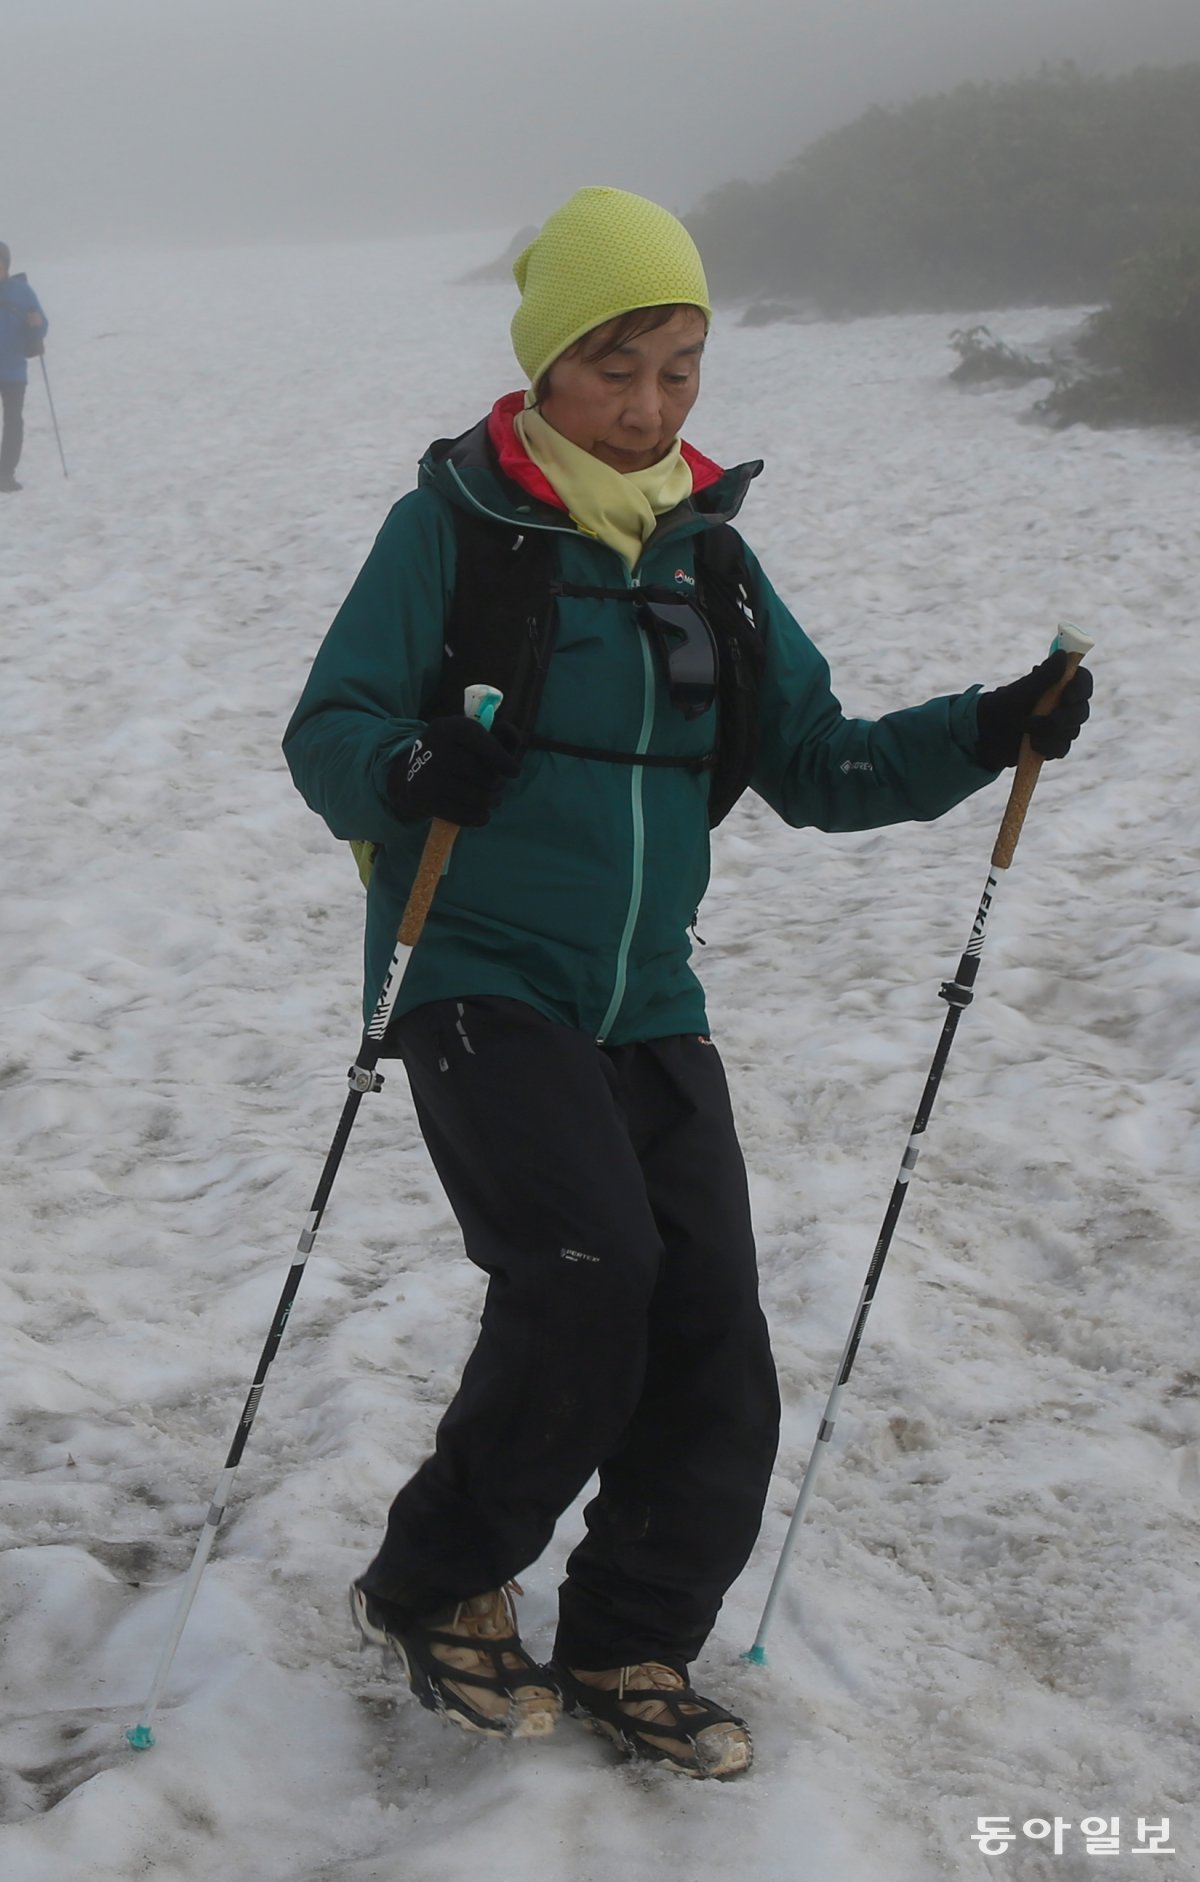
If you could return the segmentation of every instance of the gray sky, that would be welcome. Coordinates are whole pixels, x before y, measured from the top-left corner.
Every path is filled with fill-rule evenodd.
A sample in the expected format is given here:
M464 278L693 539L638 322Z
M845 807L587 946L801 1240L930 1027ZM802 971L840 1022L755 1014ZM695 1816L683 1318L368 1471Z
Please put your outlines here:
M728 177L767 175L815 137L876 102L892 103L969 78L1006 77L1067 56L1089 71L1200 59L1200 0L586 0L157 0L2 0L3 104L0 108L0 236L27 258L101 240L214 241L376 235L442 226L512 228L538 219L579 184L603 182L640 191L683 211Z

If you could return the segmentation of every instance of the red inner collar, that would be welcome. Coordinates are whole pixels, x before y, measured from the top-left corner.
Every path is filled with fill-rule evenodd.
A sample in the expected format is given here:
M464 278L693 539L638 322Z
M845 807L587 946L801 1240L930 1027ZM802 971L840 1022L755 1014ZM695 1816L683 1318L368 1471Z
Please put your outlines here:
M514 420L524 406L525 393L518 391L502 396L494 405L488 419L488 432L504 474L537 499L565 511L566 505L540 469L529 457L515 429ZM698 492L714 484L723 474L722 467L680 439L681 454L692 473L693 491Z

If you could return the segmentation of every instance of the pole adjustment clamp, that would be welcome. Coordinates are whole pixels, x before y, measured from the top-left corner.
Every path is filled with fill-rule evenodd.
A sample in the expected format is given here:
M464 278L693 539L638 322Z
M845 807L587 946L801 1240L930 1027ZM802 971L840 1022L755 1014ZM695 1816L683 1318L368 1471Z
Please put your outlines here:
M349 1068L347 1073L350 1089L355 1092L366 1093L377 1092L383 1088L384 1076L376 1071L366 1069L356 1063Z
M946 1001L951 1006L962 1009L972 1003L974 996L973 990L956 981L942 983L939 989L939 997Z

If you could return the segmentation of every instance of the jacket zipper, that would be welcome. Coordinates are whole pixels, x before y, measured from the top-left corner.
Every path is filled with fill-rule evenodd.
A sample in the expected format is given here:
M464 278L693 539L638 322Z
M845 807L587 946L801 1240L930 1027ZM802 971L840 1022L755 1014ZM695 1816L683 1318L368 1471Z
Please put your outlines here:
M633 849L630 895L625 922L618 950L616 971L609 1005L597 1034L597 1043L604 1043L617 1017L626 992L629 954L640 911L644 882L645 835L643 797L644 767L635 765L631 769L630 790ZM643 667L643 718L636 751L641 756L648 750L654 723L655 674L648 635L640 634ZM625 567L623 558L618 557L629 588L636 585Z
M597 1043L604 1043L618 1015L626 990L629 955L640 909L644 883L644 862L643 767L633 766L631 770L631 807L633 827L633 871L627 916L619 948L612 996L597 1036ZM648 749L654 723L655 674L648 636L642 635L644 703L642 728L636 750L642 756ZM684 530L682 521L674 526L668 526L656 542L654 535L644 546L639 565L651 547L656 547L667 536ZM618 557L629 588L637 586L631 574L626 571L623 559ZM695 933L695 917L691 928Z

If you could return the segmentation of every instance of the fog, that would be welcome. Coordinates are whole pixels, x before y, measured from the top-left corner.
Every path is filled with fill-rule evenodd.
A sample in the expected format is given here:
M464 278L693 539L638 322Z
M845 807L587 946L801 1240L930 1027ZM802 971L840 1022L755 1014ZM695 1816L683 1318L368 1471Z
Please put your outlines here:
M815 137L874 103L892 103L969 78L1008 77L1069 56L1088 72L1200 58L1200 6L1193 0L616 0L603 5L541 0L340 0L2 0L0 44L6 91L0 121L0 237L13 245L15 267L53 251L118 242L208 243L376 236L442 226L511 228L537 219L578 184L600 181L638 190L685 211L722 180L766 175Z

